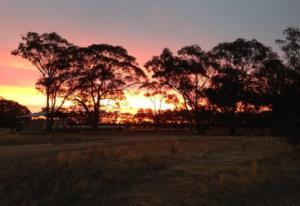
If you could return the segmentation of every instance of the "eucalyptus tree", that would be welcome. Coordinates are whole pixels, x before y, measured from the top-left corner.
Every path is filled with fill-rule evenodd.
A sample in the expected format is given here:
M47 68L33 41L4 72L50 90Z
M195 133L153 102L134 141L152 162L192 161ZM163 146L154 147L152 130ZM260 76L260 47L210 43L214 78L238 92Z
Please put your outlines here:
M74 92L71 98L73 102L83 107L90 118L93 128L97 129L99 125L100 113L100 108L108 104L119 104L119 101L125 98L124 94L125 90L143 81L146 76L142 69L139 68L133 56L129 55L125 49L119 46L114 46L106 44L96 44L86 47L80 47L76 48L72 51L73 59L73 78L70 87L74 88Z
M277 57L277 56L272 50L256 40L238 39L232 42L220 43L209 52L212 67L216 70L211 79L211 87L206 92L209 98L210 103L215 104L221 112L225 114L226 123L230 130L230 134L235 134L236 116L236 112L246 109L248 105L255 107L258 112L260 104L259 97L261 92L261 88L257 74L264 66L264 63Z
M298 28L288 27L290 28L285 29L283 33L285 35L285 39L280 39L276 40L276 42L280 47L284 54L284 59L288 68L297 71L299 74L300 70L300 29Z
M277 121L276 127L280 128L280 130L285 137L288 142L297 145L300 141L300 130L299 128L300 122L300 60L300 28L289 28L285 29L283 33L286 39L276 40L283 53L283 64L281 64L281 72L275 72L271 70L272 77L277 76L283 76L279 86L278 91L275 96L276 97L273 102L273 111L274 117Z
M159 56L155 56L149 61L145 65L148 71L152 74L152 78L156 80L161 86L167 89L172 90L181 95L187 110L190 111L193 121L199 133L204 133L203 119L201 117L201 113L204 107L206 98L205 89L209 87L209 82L210 70L208 64L208 58L206 52L201 49L199 45L185 46L177 52L177 56L174 56L172 52L169 49L165 48Z
M261 81L261 89L262 99L265 104L268 104L272 111L272 121L273 129L285 137L288 142L297 145L299 142L300 107L299 109L300 101L300 30L297 28L288 28L284 30L285 39L276 40L276 42L282 51L283 55L281 59L279 57L264 63L264 66L257 75Z
M65 57L66 51L71 45L67 40L63 38L55 32L39 34L35 32L29 32L24 36L22 36L22 40L19 44L18 48L11 53L14 55L20 56L33 64L36 67L40 73L40 77L36 84L37 89L44 93L46 96L46 119L47 117L46 125L47 131L51 131L53 122L53 114L61 108L70 94L71 94L65 85L66 80L69 79L68 71L66 71L69 67L68 61Z

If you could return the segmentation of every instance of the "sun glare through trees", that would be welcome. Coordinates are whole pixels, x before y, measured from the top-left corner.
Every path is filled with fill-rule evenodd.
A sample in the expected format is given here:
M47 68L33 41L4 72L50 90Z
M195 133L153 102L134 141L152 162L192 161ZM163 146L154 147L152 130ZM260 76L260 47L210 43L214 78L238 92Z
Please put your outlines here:
M153 1L139 0L95 0L91 1L55 0L34 1L2 0L0 4L0 132L0 205L92 205L158 206L241 205L300 205L300 154L300 4L293 0L238 1L178 0Z

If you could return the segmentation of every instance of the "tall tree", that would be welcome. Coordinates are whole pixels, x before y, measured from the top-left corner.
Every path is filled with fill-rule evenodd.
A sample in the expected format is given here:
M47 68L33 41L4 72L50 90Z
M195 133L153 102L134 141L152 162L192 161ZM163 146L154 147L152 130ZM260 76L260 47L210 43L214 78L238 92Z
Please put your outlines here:
M285 39L283 40L276 40L276 42L284 53L284 58L286 62L286 64L289 68L298 72L300 72L300 29L298 28L294 28L290 27L290 28L285 29L283 33L285 35Z
M276 57L276 54L271 51L272 50L261 43L255 40L248 41L243 39L238 39L233 42L227 42L219 44L211 50L209 54L212 60L211 64L215 68L215 72L212 78L212 87L207 90L210 102L218 106L226 117L226 121L230 130L230 134L235 134L235 118L239 105L245 105L250 104L256 107L260 106L258 100L258 94L260 93L260 89L257 83L258 81L256 74L263 66L265 62Z
M280 71L276 70L277 71L272 70L271 77L281 77L280 81L277 81L277 84L274 83L270 85L278 89L276 94L272 105L274 117L276 121L276 127L280 128L280 130L285 137L287 141L295 145L297 145L300 141L300 131L299 127L300 123L300 60L300 32L299 28L288 28L282 33L286 36L284 40L275 40L280 47L284 55L283 60L284 64L279 64ZM266 69L270 68L270 64L266 65Z
M73 85L75 92L72 96L72 100L83 107L90 118L94 129L98 129L99 122L100 108L109 101L113 101L117 105L119 100L124 98L124 90L140 82L142 78L146 77L143 71L138 67L134 57L130 56L125 49L119 46L115 46L104 44L100 44L98 45L93 45L83 48L78 48L75 52L74 57L75 65L73 73Z
M64 86L64 82L68 79L68 73L64 70L69 67L66 61L65 56L66 51L71 45L67 40L63 38L59 35L54 32L52 33L46 33L40 34L33 32L28 32L26 36L22 36L22 42L20 42L18 48L11 53L14 55L18 55L31 62L39 71L41 76L37 82L37 89L43 92L46 96L46 105L47 131L51 131L52 128L53 116L54 113L61 108L67 98L70 94L69 93Z
M152 78L156 79L160 84L161 86L174 91L181 95L184 101L187 110L191 112L192 117L199 133L204 133L203 121L201 118L201 114L206 97L204 91L209 85L209 70L207 64L207 56L205 52L197 45L190 46L184 47L177 52L178 56L174 56L169 49L164 49L160 56L155 56L149 61L144 65L152 74Z

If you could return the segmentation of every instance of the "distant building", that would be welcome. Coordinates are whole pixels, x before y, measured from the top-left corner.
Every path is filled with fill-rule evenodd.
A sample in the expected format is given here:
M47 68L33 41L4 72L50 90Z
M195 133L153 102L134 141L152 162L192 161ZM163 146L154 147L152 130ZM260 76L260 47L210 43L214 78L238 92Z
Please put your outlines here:
M33 113L26 115L20 116L19 119L18 130L27 131L42 131L46 130L46 113L44 112L36 112L38 113ZM53 125L53 129L56 130L63 129L68 127L67 119L63 117L54 117Z

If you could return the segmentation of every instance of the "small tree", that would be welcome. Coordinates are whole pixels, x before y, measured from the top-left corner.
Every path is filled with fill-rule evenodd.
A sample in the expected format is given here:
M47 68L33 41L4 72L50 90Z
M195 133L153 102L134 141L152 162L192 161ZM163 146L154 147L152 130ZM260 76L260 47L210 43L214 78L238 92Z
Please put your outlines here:
M30 112L28 108L22 105L21 105L17 102L5 99L0 97L0 127L12 127L16 126L18 117L23 115L30 114Z
M145 97L149 99L149 100L153 106L153 118L156 130L158 130L160 125L160 118L162 110L162 106L165 101L166 101L167 95L166 91L164 91L156 81L151 81L153 82L147 82L144 84L143 84L141 88L145 88L147 91L144 95Z

